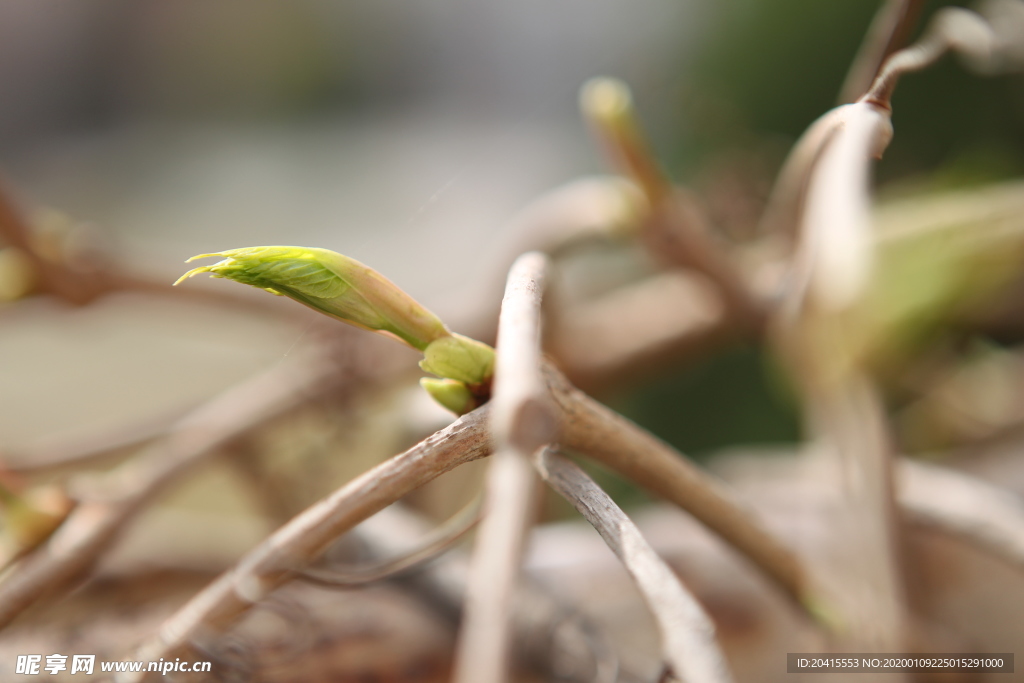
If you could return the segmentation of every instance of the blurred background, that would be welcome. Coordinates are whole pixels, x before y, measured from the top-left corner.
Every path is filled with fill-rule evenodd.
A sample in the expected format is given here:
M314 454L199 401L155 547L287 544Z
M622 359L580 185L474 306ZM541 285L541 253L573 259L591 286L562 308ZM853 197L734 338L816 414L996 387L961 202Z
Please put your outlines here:
M173 279L188 255L248 244L315 244L342 251L377 267L432 308L457 308L477 295L465 281L492 274L510 217L537 195L576 176L605 171L604 160L578 115L577 92L587 78L609 74L629 82L658 155L674 177L700 190L717 224L736 240L750 239L773 176L790 145L808 124L834 104L839 86L876 8L872 2L738 1L725 7L698 1L476 3L453 0L422 2L192 2L143 4L106 0L70 7L58 2L0 2L0 155L6 175L28 205L53 208L90 226L128 267ZM977 78L949 59L901 85L894 115L897 138L878 169L884 195L977 184L1018 175L1024 163L1024 89L1020 76ZM786 398L750 351L727 348L721 358L672 376L616 406L696 456L728 443L788 441L798 433ZM56 366L29 368L23 356L10 346L2 356L33 381L8 383L47 397L46 404L6 396L1 412L3 443L20 443L46 432L91 424L129 394L129 410L141 409L140 383L151 387L151 400L183 401L168 385L174 378L222 373L195 386L200 394L255 365L155 375L168 361L169 348L136 360L150 368L106 373L108 382L83 381L80 395ZM44 365L66 358L84 374L78 341L65 337L71 349L52 349ZM692 410L658 415L667 400L692 402ZM295 340L276 339L275 355Z
M461 321L500 292L518 210L554 186L609 169L578 111L579 86L594 76L616 76L629 84L656 154L674 178L696 190L725 238L742 245L759 239L757 223L776 173L791 145L811 122L831 107L878 4L861 0L733 0L572 0L489 3L471 0L178 0L172 2L0 0L0 174L42 230L77 230L126 270L170 284L191 255L261 243L328 247L371 264L447 320ZM307 323L135 294L112 295L81 309L15 292L0 307L0 453L41 452L180 413L259 370L281 362L312 340ZM980 79L949 58L925 73L905 78L894 99L895 140L876 170L881 199L906 202L935 192L967 191L1024 175L1024 79L1018 74ZM792 448L801 439L800 418L783 373L759 346L733 343L604 392L601 399L696 459L728 449ZM961 364L922 398L898 381L889 393L902 446L923 453L1019 428L1020 328L994 324L971 336ZM260 448L272 472L297 487L290 503L296 511L372 463L406 445L417 433L396 428L393 388L349 404L321 406ZM114 564L220 568L273 529L226 467L187 485L135 529ZM418 494L415 503L432 517L450 514L480 469ZM535 565L559 576L558 549L571 548L556 529L538 542ZM769 627L723 600L724 624L742 639ZM602 480L625 504L647 500L639 491L602 473ZM612 260L614 277L626 281L647 267ZM656 538L672 539L677 530L655 514L649 528ZM187 532L213 513L220 519L199 542ZM622 600L596 609L617 615L634 596L624 587ZM639 655L627 664L646 673L649 662ZM306 457L322 464L296 475ZM338 448L360 455L337 463ZM45 629L17 637L36 643ZM228 283L190 283L186 286L233 287ZM189 544L198 561L180 559ZM553 502L548 517L566 516ZM950 2L930 2L926 14Z

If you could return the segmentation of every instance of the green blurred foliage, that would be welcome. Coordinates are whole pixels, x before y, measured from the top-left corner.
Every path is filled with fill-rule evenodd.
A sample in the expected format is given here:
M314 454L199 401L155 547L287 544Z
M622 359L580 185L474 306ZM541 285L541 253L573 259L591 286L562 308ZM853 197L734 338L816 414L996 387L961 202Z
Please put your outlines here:
M723 8L694 64L691 84L683 98L683 112L689 131L682 148L672 157L685 174L734 147L756 147L770 141L787 147L821 114L833 107L848 68L880 3L857 0L818 2L814 0L740 0ZM947 58L932 69L903 78L893 100L895 139L877 171L882 182L930 172L944 166L969 166L965 180L1007 177L1024 171L1024 79L1019 75L984 78L967 72L954 58ZM940 6L962 3L930 2L917 32Z
M774 444L795 442L799 436L799 420L791 394L769 358L763 350L747 346L724 348L715 356L694 366L679 369L614 402L611 406L688 455L699 460L724 446L736 444Z

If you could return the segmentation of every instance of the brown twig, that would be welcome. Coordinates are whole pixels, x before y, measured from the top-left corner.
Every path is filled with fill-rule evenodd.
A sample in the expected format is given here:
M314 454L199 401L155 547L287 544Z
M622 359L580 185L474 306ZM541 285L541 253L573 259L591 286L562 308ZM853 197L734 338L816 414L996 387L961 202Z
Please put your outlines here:
M608 388L640 383L663 371L666 366L710 351L736 336L720 298L712 285L704 277L679 269L657 274L638 283L625 286L595 300L559 310L552 335L551 350L559 366L574 384L589 393L598 393Z
M40 255L36 247L32 226L24 216L9 190L0 181L0 238L9 247L15 248L30 264L37 281L36 285L38 289L52 294L74 305L82 305L88 303L100 294L101 288L92 273L77 271L58 261L52 261Z
M511 268L500 314L492 412L490 423L495 452L488 470L486 482L487 509L473 553L464 614L457 650L454 680L460 683L500 683L507 680L510 656L512 599L521 565L526 536L530 527L536 478L529 458L535 450L555 438L557 422L541 369L541 302L548 260L538 252L531 252L520 257Z
M736 324L745 328L757 329L763 321L764 309L728 256L712 238L707 218L693 195L675 187L661 168L650 150L633 109L632 97L626 85L613 79L602 78L589 81L581 90L581 108L608 152L614 166L642 189L650 208L649 228L641 234L653 256L674 265L691 268L700 272L710 279L720 291Z
M144 420L106 432L93 434L82 437L32 446L3 453L2 461L5 469L23 474L35 473L59 469L86 467L141 446L163 435L185 414L186 410L175 411Z
M633 523L605 492L577 466L548 448L540 449L534 460L543 479L571 503L595 528L627 569L643 596L659 627L664 655L675 677L688 683L724 683L732 680L723 656L716 642L714 624L701 606L647 542Z
M863 377L849 376L840 385L808 391L805 398L813 428L828 450L828 456L837 458L841 475L838 525L831 550L835 559L835 566L830 567L835 582L833 599L851 647L862 647L870 651L897 651L909 644L910 619L902 566L902 532L895 499L892 451L882 407L873 387Z
M886 58L906 43L926 4L925 0L885 0L877 12L853 61L842 86L839 98L840 104L853 102L865 93L873 81Z
M680 506L747 557L771 579L803 610L810 610L816 600L798 556L762 526L755 513L742 504L724 484L691 463L685 456L628 420L595 401L570 385L555 370L548 368L547 378L562 418L560 444L593 458L660 496ZM818 618L811 610L807 612L813 619Z
M990 70L995 66L1000 46L998 38L984 19L975 13L961 8L951 7L938 11L929 24L923 37L914 45L894 53L886 60L870 88L861 99L889 109L892 95L900 77L904 74L919 71L932 65L948 51L953 50L970 59L976 68L985 71Z
M118 537L120 533L151 500L213 452L254 427L291 408L313 390L322 379L315 376L307 363L284 363L232 388L189 414L174 427L167 437L152 445L141 455L93 483L94 497L82 501L61 527L46 544L18 563L0 585L0 629L38 599L81 578ZM96 483L108 490L98 496Z
M859 367L859 351L849 340L849 326L857 325L856 312L871 276L875 249L870 220L870 160L880 155L893 135L887 107L864 100L840 107L821 119L814 154L801 169L806 184L796 204L801 206L797 245L788 292L776 318L776 338L798 381L811 428L842 465L841 534L837 536L832 554L845 558L830 569L829 576L844 578L831 596L856 648L898 650L906 643L908 616L900 564L899 530L893 494L891 452L884 415L873 387Z
M549 677L557 670L559 680L583 683L615 683L618 666L617 658L594 623L574 607L565 603L551 591L524 576L516 595L513 616L517 654L534 670ZM466 590L467 564L461 552L446 555L444 561L431 564L416 572L395 577L396 583L413 591L418 598L427 602L454 627L459 623ZM429 530L429 522L402 505L392 505L350 532L358 539L360 547L374 557L395 556L419 541Z
M193 598L166 621L155 638L143 645L137 658L155 660L187 649L191 641L208 637L227 627L239 616L294 576L294 568L313 561L340 535L413 490L456 466L488 455L490 451L486 427L490 406L482 406L408 450L369 470L291 520L244 557L241 561ZM145 680L145 674L118 679L125 681Z
M459 464L488 455L490 447L485 427L490 406L483 406L405 453L366 473L289 522L168 620L160 630L160 636L144 646L140 658L151 660L185 648L192 639L208 635L226 627L275 588L294 577L294 569L315 559L337 536L406 493ZM545 378L554 393L555 404L564 410L564 444L593 456L685 508L742 551L799 600L808 599L801 568L794 555L760 527L753 516L733 500L720 484L686 463L680 455L639 428L571 388L548 369Z
M482 516L483 496L479 494L446 521L433 529L420 540L417 546L394 557L377 560L367 565L345 566L304 566L296 569L296 579L327 587L342 588L353 587L392 578L422 567L450 550L478 524Z
M514 252L539 251L556 258L582 243L597 240L613 240L635 235L647 219L647 202L641 191L632 181L613 176L581 178L556 188L533 201L513 217L506 231L516 237L525 248Z

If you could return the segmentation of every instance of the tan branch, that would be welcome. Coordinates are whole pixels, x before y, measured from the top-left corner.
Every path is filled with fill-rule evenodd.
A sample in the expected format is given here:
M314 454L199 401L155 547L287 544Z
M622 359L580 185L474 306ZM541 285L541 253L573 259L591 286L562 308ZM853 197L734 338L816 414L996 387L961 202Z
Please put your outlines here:
M535 461L543 479L571 503L595 528L627 569L656 620L662 638L662 650L676 678L688 683L724 683L732 680L725 661L716 641L714 625L704 609L651 547L633 523L606 493L576 465L546 447L538 452Z
M357 524L424 484L456 466L488 455L490 451L486 430L490 407L484 406L470 413L408 450L367 471L288 522L174 614L163 624L157 637L143 645L136 659L154 660L187 650L192 640L207 637L224 629L251 607L294 576L295 569L316 559L330 543ZM143 674L119 679L125 681L145 680Z
M464 615L457 650L454 680L460 683L500 683L507 680L510 657L512 600L522 562L525 540L531 524L536 477L529 458L536 449L555 439L557 422L541 369L541 302L548 260L540 253L532 252L519 257L510 271L500 317L490 426L495 452L486 479L487 510L473 551Z
M598 299L562 310L555 317L551 351L558 365L574 384L586 392L597 393L608 388L640 383L658 376L666 367L711 351L737 336L716 290L704 277L678 268L657 274L640 282L622 287Z
M925 0L884 0L873 20L843 83L839 98L840 104L853 102L863 95L869 88L886 58L905 44L924 9Z
M126 426L107 431L59 441L54 441L3 452L2 462L5 469L24 474L71 468L82 468L96 464L139 447L167 433L184 414L184 409L142 420Z
M215 451L268 419L290 409L319 383L306 363L280 363L271 370L236 386L189 414L172 429L168 436L149 447L142 455L95 481L89 490L106 489L102 494L82 501L48 542L16 565L0 584L0 629L38 599L82 578L97 560L116 540L121 532L152 499Z
M855 649L899 651L907 642L908 612L900 561L900 532L892 481L892 455L884 413L872 384L861 368L856 334L851 334L872 276L875 242L871 221L870 176L872 158L880 156L893 135L887 107L866 99L838 108L818 121L826 135L819 134L814 157L803 167L804 187L797 195L800 206L798 239L788 290L775 322L776 342L796 378L814 436L824 444L824 452L838 461L842 491L839 497L840 526L829 552L834 563L818 576L823 588L828 589Z
M977 70L990 71L996 67L1001 46L999 39L985 20L975 13L961 8L951 7L938 11L929 24L923 37L915 44L891 55L886 61L868 91L861 99L889 109L894 90L901 76L924 69L932 65L948 51L956 51L969 60Z
M803 610L811 610L815 599L801 563L796 554L762 525L756 514L736 498L726 485L690 462L687 458L648 432L572 387L555 370L548 370L548 380L562 416L560 444L591 457L687 511L747 557L771 579Z
M686 191L675 188L651 152L634 110L630 91L624 84L613 79L602 78L589 81L581 92L581 109L607 150L614 166L642 190L650 207L648 226L642 236L654 258L699 271L714 283L727 303L730 314L739 324L756 329L763 320L763 307L722 247L714 241L706 215L695 196Z
M20 255L28 261L35 277L37 289L50 293L74 305L86 304L100 294L101 287L94 277L90 277L91 273L84 273L72 269L65 264L48 259L39 254L32 226L3 182L0 182L0 238L7 247L17 249Z
M420 540L417 546L394 557L378 560L370 564L361 566L303 566L296 569L296 579L328 587L352 587L392 578L420 568L450 550L476 526L482 517L483 496L479 494L451 517Z

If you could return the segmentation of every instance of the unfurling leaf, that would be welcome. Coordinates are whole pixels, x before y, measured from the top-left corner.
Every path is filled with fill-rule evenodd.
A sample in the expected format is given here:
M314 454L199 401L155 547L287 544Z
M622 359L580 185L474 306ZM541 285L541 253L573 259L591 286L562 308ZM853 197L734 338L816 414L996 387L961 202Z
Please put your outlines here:
M189 270L175 284L199 273L209 273L214 277L229 279L293 299L311 308L351 324L394 337L421 351L425 355L420 368L443 379L428 378L420 382L425 390L443 406L458 414L464 414L486 401L495 360L495 351L486 344L450 332L436 316L379 273L353 259L326 249L280 246L266 246L236 249L193 257L188 261L215 256L224 257L223 261Z
M226 257L221 261L209 266L198 267L184 274L175 284L197 274L208 272L214 277L225 278L263 289L273 294L286 296L323 313L366 329L392 335L419 350L424 351L431 342L451 334L440 320L385 277L356 260L326 249L282 246L265 246L244 248L196 256L188 260L217 256Z

